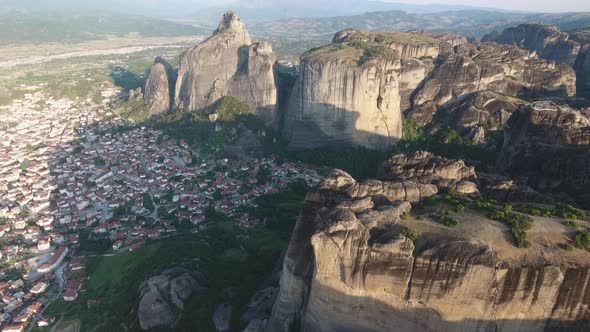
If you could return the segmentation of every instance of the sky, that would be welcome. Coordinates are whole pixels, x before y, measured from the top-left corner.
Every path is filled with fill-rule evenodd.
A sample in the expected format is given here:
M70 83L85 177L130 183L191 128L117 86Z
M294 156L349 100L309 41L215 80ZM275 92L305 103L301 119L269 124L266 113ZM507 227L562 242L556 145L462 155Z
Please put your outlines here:
M430 4L435 3L439 4L460 5L469 5L474 6L496 8L527 11L536 12L562 12L581 11L590 12L590 1L586 0L496 0L492 1L486 0L447 0L443 1L429 0L414 0L410 1L403 0L387 1L389 2L398 2L416 4Z
M124 11L134 11L142 8L154 11L168 11L173 9L177 11L205 8L238 2L262 8L277 7L284 7L286 3L291 6L314 7L323 4L329 3L328 7L336 10L344 8L338 8L338 3L342 3L345 8L365 2L372 1L377 1L418 5L438 4L443 5L462 5L534 12L564 12L583 11L590 12L590 0L496 0L492 1L486 0L0 0L0 10L3 6L24 6L34 8L45 6L56 9L67 8L72 6L95 7L107 9L119 8ZM375 8L373 4L366 8Z

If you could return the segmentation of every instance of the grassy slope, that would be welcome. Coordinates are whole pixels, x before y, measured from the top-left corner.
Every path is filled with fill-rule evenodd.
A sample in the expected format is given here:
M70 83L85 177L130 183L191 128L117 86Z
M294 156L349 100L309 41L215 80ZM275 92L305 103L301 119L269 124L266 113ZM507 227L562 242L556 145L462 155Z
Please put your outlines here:
M237 296L230 301L235 310L232 318L234 329L241 330L243 324L239 320L239 316L252 295L272 270L280 254L286 247L307 188L298 184L290 190L279 194L265 196L259 202L259 207L251 212L261 219L267 217L266 224L251 230L243 230L235 225L233 221L221 215L214 216L214 222L208 229L197 234L184 233L174 237L155 241L149 241L139 250L132 252L126 252L116 256L90 259L87 265L87 274L91 277L85 286L85 290L75 302L57 301L48 309L48 313L56 315L64 314L65 319L81 319L83 323L82 331L119 331L124 326L132 331L139 330L136 311L139 295L139 287L144 280L166 268L182 266L201 272L207 280L203 283L208 289L205 293L194 296L187 302L183 317L174 331L213 331L211 317L215 308L221 301L219 297L222 289L229 287L237 287ZM90 299L99 299L100 303L87 309L86 301Z

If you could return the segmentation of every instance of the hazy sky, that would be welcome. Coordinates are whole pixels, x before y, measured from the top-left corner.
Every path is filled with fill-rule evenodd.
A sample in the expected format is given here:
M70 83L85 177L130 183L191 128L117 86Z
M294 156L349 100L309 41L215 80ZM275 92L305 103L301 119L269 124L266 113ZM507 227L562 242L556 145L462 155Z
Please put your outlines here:
M414 0L410 1L404 0L391 0L390 2L399 2L417 4L429 4L433 3L457 5L466 5L508 9L529 11L536 12L556 12L579 11L590 11L590 0L496 0L492 1L486 0L447 0L443 1L429 0Z
M393 2L420 5L436 4L461 5L518 10L533 12L554 12L583 11L590 12L590 0L496 0L492 1L486 0L0 0L0 12L3 6L23 6L33 8L44 7L57 8L64 7L87 7L131 9L154 8L161 10L192 10L196 8L210 7L233 3L239 3L269 8L276 7L282 7L286 4L303 7L317 7L329 3L328 7L333 6L337 7L339 3L346 7L352 7L351 3L358 4L369 1Z
M432 4L465 5L484 7L509 9L536 12L556 12L579 11L590 11L590 0L496 0L492 1L486 0L380 0L386 2L394 2L414 4ZM128 0L133 2L156 3L176 2L178 3L187 2L198 3L202 5L213 5L223 3L239 2L240 0L156 0ZM290 0L249 0L248 2L252 3L256 2L263 3L267 3L293 2Z

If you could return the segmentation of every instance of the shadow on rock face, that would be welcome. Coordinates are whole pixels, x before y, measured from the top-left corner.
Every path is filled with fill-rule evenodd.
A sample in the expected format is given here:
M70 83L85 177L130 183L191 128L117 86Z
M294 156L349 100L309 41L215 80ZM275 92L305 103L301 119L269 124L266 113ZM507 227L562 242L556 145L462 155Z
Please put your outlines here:
M327 104L313 104L305 107L314 111L299 117L291 107L286 115L284 135L289 143L288 147L292 150L314 149L322 147L345 148L351 146L362 146L368 148L380 150L386 150L392 147L402 136L397 134L388 135L388 124L377 117L374 121L374 131L358 128L369 124L361 124L361 114L357 112L351 111Z

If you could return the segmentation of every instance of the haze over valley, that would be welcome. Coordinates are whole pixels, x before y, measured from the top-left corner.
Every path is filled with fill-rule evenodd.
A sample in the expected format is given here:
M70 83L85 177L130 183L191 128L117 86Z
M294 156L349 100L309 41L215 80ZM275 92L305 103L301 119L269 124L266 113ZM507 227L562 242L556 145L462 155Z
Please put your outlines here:
M195 0L52 1L5 0L0 9L0 329L4 332L161 331L325 332L388 331L588 331L590 325L590 7L576 2L525 1L519 4L452 1L441 3L337 0L321 1L259 0L210 2Z

